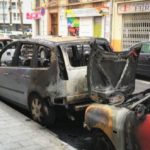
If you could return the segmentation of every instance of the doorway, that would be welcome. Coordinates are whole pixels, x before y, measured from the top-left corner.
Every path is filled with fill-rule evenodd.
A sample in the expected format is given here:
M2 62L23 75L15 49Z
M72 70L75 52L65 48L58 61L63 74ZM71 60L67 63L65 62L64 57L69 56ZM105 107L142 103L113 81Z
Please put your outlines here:
M94 37L102 37L102 17L94 17Z
M58 35L58 14L57 13L53 13L52 15L51 13L51 35Z

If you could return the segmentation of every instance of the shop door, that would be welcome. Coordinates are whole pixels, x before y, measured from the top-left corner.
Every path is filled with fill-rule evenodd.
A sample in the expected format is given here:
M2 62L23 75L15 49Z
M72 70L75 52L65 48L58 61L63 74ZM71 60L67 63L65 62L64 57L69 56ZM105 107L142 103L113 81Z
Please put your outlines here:
M81 17L80 20L80 25L79 36L93 36L93 18L91 17Z
M56 12L55 14L51 14L51 34L54 35L58 35L58 14Z
M132 46L132 45L142 41L146 41L150 40L150 14L148 13L140 13L138 14L129 14L123 15L123 36L122 34L123 42L122 44L123 50L125 50Z
M94 37L102 37L102 18L100 17L95 17L94 20Z

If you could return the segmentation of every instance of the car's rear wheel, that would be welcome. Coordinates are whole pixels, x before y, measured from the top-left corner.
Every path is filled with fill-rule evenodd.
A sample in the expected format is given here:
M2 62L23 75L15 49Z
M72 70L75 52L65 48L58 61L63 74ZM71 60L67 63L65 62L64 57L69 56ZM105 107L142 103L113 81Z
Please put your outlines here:
M92 146L91 144L92 150L115 150L114 147L109 139L105 134L100 131L97 130L93 132L92 137Z
M50 125L54 124L55 120L55 112L53 107L50 107L48 103L43 100L42 99L40 96L36 95L31 95L29 101L30 113L31 111L32 119L37 122L38 122L43 125L48 126L52 126Z

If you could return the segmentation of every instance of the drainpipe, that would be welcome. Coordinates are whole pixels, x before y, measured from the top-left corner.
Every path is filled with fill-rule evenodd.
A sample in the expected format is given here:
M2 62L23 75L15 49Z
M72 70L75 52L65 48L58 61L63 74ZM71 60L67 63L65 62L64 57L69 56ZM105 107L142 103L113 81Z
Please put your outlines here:
M110 19L110 43L112 43L112 34L113 20L113 2L114 4L113 0L111 0L111 6Z

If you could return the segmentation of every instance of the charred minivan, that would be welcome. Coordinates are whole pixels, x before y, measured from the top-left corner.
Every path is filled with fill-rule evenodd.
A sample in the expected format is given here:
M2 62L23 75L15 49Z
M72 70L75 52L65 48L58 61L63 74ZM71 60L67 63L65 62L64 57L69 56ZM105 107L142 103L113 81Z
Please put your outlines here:
M102 149L103 150L149 150L150 148L150 88L139 93L132 94L134 90L135 86L135 77L139 54L144 43L140 43L133 46L129 51L116 53L117 52L108 52L104 51L95 44L92 47L90 56L89 60L88 71L88 82L89 94L92 100L97 103L91 105L86 109L85 116L84 126L91 132L91 149L94 150Z
M10 101L26 108L30 110L34 120L44 124L50 124L54 123L55 119L55 111L54 107L59 105L63 106L67 109L71 107L76 106L75 108L80 108L79 104L83 104L90 100L88 99L87 76L87 65L89 54L91 50L90 43L96 40L89 38L61 37L47 37L43 38L39 38L20 40L13 42L3 49L0 56L0 96ZM109 51L111 50L108 43L105 39L97 39L97 43Z

